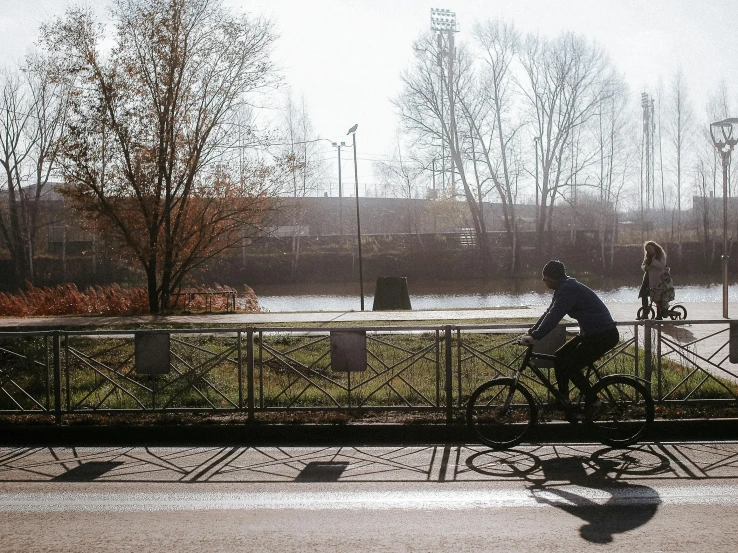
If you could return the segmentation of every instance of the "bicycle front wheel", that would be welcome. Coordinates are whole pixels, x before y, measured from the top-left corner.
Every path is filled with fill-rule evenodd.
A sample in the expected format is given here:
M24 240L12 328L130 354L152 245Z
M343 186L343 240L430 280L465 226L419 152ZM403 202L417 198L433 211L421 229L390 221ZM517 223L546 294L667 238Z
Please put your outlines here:
M643 435L654 420L654 404L650 393L644 384L633 378L622 375L611 375L603 378L592 387L592 398L585 407L586 421L596 434L602 443L614 447L625 447L637 442Z
M511 378L496 378L481 385L474 391L469 400L467 408L467 423L481 442L495 449L505 449L519 444L528 430L535 425L537 418L537 408L532 394L523 386Z
M674 305L670 310L670 318L673 320L685 320L687 317L687 311L685 307L681 305Z

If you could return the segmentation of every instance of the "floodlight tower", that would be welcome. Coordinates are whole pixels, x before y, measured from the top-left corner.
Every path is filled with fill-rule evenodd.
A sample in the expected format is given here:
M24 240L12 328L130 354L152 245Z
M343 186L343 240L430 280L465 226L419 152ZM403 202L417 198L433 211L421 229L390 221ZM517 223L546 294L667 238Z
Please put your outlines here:
M649 136L650 138L650 179L652 194L651 192L652 200L652 206L655 207L656 184L655 177L655 122L654 111L655 101L652 96L650 99L650 114L649 112L650 122Z
M653 207L655 195L654 180L654 158L653 154L654 150L654 136L655 124L653 116L654 112L654 101L645 91L641 96L643 128L642 135L642 202L645 208Z
M645 219L645 212L649 209L655 207L655 196L654 169L655 165L654 154L654 138L655 132L654 109L654 100L645 92L641 94L642 117L642 140L641 163L641 181L640 194L641 228L642 238L644 231L649 230L643 228L643 222Z
M449 111L449 124L448 133L449 150L452 157L451 170L452 184L453 188L454 164L453 156L455 152L452 141L456 134L455 129L455 114L454 109L453 86L454 34L457 30L456 14L448 9L431 8L431 30L436 32L438 48L437 63L441 70L441 114L443 118L443 57L448 57L448 75L447 80ZM443 166L442 177L443 189L445 193L445 140L442 140L442 160ZM447 51L444 47L444 33L446 37Z

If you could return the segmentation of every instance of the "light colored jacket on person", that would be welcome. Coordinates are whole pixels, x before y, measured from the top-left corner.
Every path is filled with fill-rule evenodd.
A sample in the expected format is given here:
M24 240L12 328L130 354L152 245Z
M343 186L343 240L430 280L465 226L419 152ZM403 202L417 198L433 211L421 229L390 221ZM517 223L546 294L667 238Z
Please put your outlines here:
M652 290L658 285L661 279L661 275L666 267L666 253L660 259L654 258L656 257L651 258L650 263L644 261L641 266L642 270L648 273L649 288Z

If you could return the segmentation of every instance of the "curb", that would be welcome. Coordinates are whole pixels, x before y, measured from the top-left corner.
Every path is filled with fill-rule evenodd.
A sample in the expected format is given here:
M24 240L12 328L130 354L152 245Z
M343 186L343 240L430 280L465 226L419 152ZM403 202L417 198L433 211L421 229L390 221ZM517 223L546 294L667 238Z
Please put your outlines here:
M143 446L147 445L168 446L227 445L250 446L288 445L413 445L478 443L466 425L412 425L378 424L312 425L308 424L282 425L235 425L201 425L91 426L4 426L0 432L0 446ZM738 440L738 419L717 419L713 420L656 420L647 436L642 441L693 441ZM533 428L525 441L533 443L599 443L584 426L565 423L545 423Z

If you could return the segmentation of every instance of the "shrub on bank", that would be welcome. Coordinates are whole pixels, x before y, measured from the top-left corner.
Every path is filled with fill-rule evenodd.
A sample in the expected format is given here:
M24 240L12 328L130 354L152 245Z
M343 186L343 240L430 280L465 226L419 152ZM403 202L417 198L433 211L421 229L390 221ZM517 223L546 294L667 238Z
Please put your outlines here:
M25 290L19 290L17 294L0 293L0 316L27 317L32 316L89 315L144 315L149 313L148 295L146 288L123 288L117 284L106 286L90 286L81 291L72 283L63 284L53 287L35 287L28 282ZM191 312L208 310L232 310L228 302L228 295L217 292L235 292L232 288L215 285L215 288L199 287L183 290L181 294L191 294L186 309ZM256 295L250 287L245 286L243 293L239 295L236 304L236 311L249 312L261 312ZM216 292L208 297L207 292ZM176 302L172 308L178 308Z

